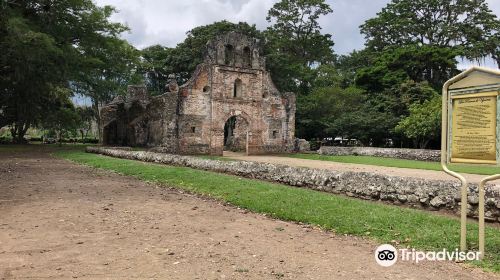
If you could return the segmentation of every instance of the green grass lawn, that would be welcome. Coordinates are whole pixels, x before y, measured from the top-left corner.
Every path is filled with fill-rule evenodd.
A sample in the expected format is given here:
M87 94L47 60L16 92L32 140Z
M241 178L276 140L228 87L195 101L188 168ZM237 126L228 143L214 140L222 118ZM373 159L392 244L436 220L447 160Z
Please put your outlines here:
M442 171L441 167L439 162L431 162L411 160L389 158L366 156L332 156L313 154L290 154L286 157L306 159L328 161L343 163L361 164L379 166L405 168L431 170ZM489 175L500 174L500 167L495 166L475 165L455 164L451 164L449 169L462 173Z
M399 242L399 247L406 246L424 250L441 250L445 248L452 250L458 248L460 223L457 219L428 212L349 198L316 191L227 175L181 167L168 166L114 158L93 154L88 154L81 151L61 150L55 155L69 160L97 168L113 171L147 181L155 182L201 194L211 196L249 210L260 213L266 213L278 219L314 224L337 233L369 237L381 243L389 243L394 240ZM488 226L486 230L486 246L487 254L484 260L474 264L489 270L500 272L500 229ZM477 225L471 222L468 226L468 244L470 249L477 249Z
M238 160L228 158L226 157L220 156L204 155L197 155L199 156L195 156L203 159L215 160L226 161L236 161Z
M63 143L61 147L59 147L59 144L44 144L37 142L38 143L22 144L0 144L0 154L4 153L36 151L50 151L71 150L75 150L80 151L84 150L88 146L95 146L95 144L70 143Z

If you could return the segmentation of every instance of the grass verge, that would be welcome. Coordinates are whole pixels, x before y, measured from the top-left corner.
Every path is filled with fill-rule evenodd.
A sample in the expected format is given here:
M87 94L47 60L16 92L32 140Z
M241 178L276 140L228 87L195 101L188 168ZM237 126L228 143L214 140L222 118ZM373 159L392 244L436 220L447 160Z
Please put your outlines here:
M348 234L369 237L381 243L397 243L397 247L410 247L425 250L455 250L459 243L459 233L460 223L457 219L434 214L424 211L393 206L328 194L321 192L262 181L182 167L168 166L114 158L93 154L88 154L80 151L63 150L56 152L57 156L85 165L116 172L143 180L155 182L201 194L211 196L249 210L260 213L266 213L278 219L301 222L317 225L340 234ZM484 261L473 263L487 270L500 272L500 230L487 226L486 233L487 254ZM477 225L471 222L468 226L468 246L472 249L477 248Z
M229 161L237 161L237 160L226 157L220 156L204 155L199 155L195 157L212 160Z
M285 156L295 158L317 160L344 163L360 164L369 165L389 167L430 170L442 171L440 163L436 162L432 162L411 160L388 158L365 156L331 156L315 154L291 154ZM500 174L500 167L494 166L455 164L450 164L450 169L454 171L462 173L486 175Z

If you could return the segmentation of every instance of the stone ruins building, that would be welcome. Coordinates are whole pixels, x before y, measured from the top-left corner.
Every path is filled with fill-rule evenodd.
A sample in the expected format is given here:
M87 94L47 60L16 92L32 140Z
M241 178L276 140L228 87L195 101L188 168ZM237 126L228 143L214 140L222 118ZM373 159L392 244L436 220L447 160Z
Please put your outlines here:
M218 37L208 43L204 60L196 69L190 80L180 88L172 78L165 94L158 96L150 96L144 86L129 86L127 97L119 96L101 110L102 143L106 145L141 146L152 147L163 152L185 154L201 154L222 155L224 149L236 151L245 151L249 154L273 153L293 150L294 142L296 101L294 93L280 93L274 85L269 74L265 68L265 59L261 54L259 41L241 34L231 32Z

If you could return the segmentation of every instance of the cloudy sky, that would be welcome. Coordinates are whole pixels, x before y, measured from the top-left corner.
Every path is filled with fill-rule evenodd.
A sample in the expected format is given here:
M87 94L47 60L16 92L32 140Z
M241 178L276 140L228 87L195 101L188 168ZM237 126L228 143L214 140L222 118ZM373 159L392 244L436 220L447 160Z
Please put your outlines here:
M118 12L112 19L126 24L130 27L131 32L122 36L139 49L155 44L160 44L171 47L184 40L186 32L197 26L209 24L215 21L226 20L233 22L244 21L257 26L261 30L266 28L268 24L265 18L268 10L278 0L125 0L93 0L99 5L111 5L117 8ZM320 19L323 32L332 34L335 44L334 49L337 54L346 54L355 49L362 49L364 42L364 38L359 32L359 27L365 20L375 16L390 0L326 0L335 12ZM500 17L500 0L487 0L491 10ZM491 62L487 62L487 66L494 66ZM461 66L469 63L464 62Z

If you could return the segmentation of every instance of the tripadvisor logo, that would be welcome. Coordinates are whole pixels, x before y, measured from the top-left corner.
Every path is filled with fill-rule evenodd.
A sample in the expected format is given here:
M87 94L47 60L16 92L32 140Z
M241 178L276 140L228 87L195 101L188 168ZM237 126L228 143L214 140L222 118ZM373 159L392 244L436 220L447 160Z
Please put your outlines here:
M375 252L375 259L378 264L382 266L387 267L394 265L397 261L397 252L396 248L391 245L387 244L383 244L378 247Z
M457 249L454 251L450 251L443 249L440 251L428 251L430 252L417 251L414 249L401 249L397 250L394 246L387 244L382 244L375 251L375 259L378 264L382 266L387 267L394 265L398 260L398 256L400 261L409 261L417 264L420 262L425 260L430 261L453 261L457 262L470 261L476 261L480 260L480 252L462 252Z

